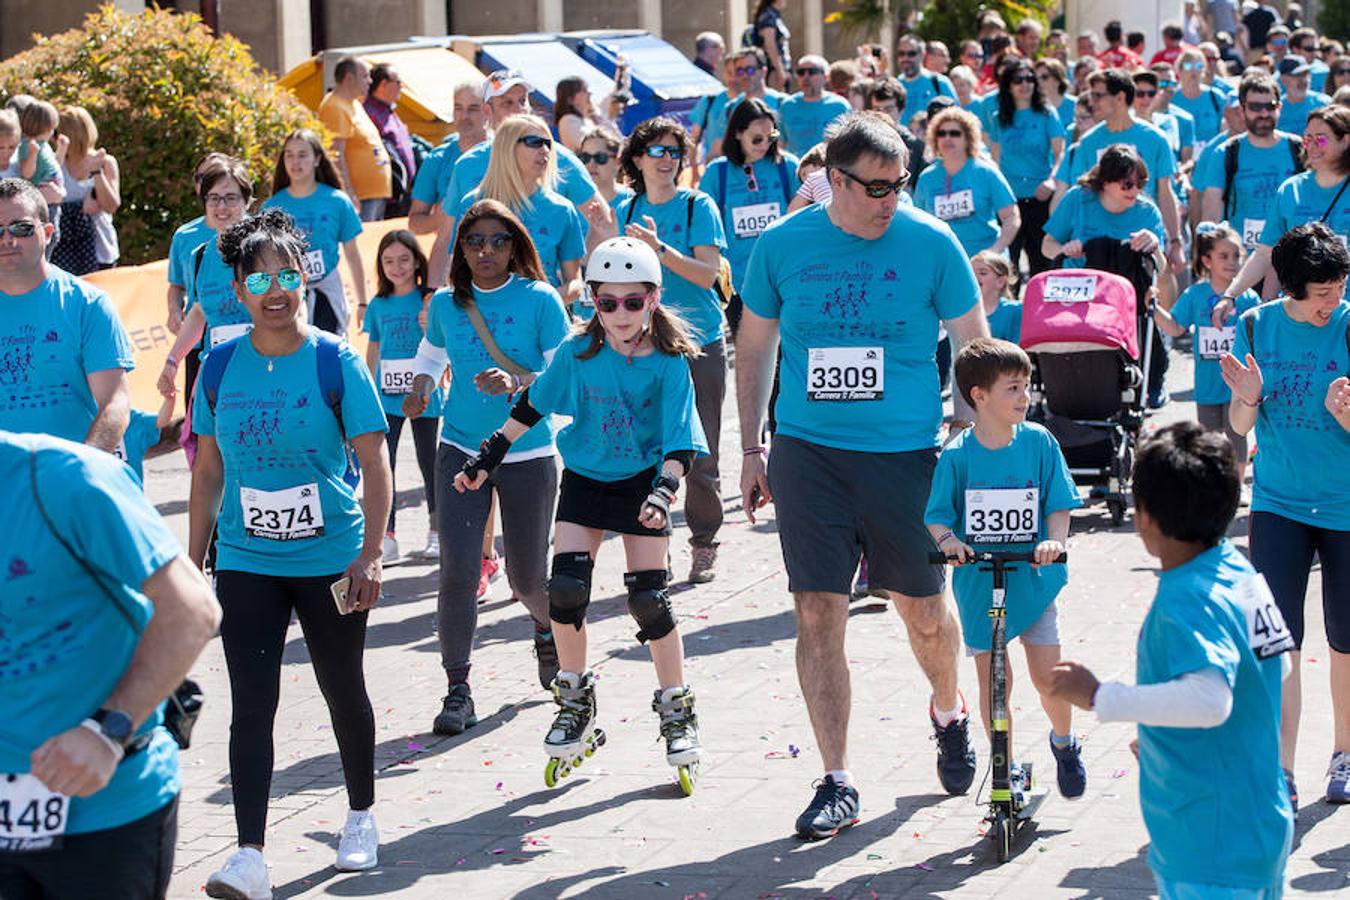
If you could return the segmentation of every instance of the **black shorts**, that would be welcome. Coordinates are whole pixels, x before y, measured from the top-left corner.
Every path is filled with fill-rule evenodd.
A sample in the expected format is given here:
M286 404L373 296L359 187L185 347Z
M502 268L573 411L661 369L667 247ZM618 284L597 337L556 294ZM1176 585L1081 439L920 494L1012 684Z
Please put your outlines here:
M768 477L776 511L776 521L791 593L820 592L848 595L860 556L867 556L870 586L916 598L942 594L946 567L930 565L927 554L937 549L922 521L938 453L936 448L894 453L850 451L826 447L787 436L776 435L769 459Z
M595 480L564 468L560 483L560 492L555 521L570 523L620 534L661 537L672 533L669 517L661 529L647 528L639 523L638 516L646 499L651 492L657 469L653 467L623 480L610 482Z

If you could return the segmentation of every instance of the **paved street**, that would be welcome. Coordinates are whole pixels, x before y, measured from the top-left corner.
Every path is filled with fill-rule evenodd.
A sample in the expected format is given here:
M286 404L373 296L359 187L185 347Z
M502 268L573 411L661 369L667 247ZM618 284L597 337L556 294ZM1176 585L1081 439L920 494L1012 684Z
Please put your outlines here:
M445 687L434 631L436 567L406 564L386 570L388 600L371 614L365 666L377 720L377 818L382 836L381 867L369 873L339 874L330 865L347 806L333 736L298 626L292 626L283 672L267 856L277 897L526 898L578 897L727 898L905 897L1130 898L1151 894L1129 728L1076 718L1089 771L1088 796L1072 804L1057 797L1046 737L1048 726L1015 649L1016 758L1032 762L1050 794L1008 865L996 866L976 796L946 797L936 780L925 684L897 615L880 603L854 605L849 638L854 693L850 760L862 797L862 823L832 840L807 845L792 837L792 826L822 772L792 663L794 622L772 516L749 528L739 499L734 400L729 397L723 446L730 449L723 482L727 513L718 580L696 589L680 583L674 596L688 657L687 676L696 691L706 760L696 794L682 798L662 752L650 703L655 676L626 611L621 544L609 539L600 552L590 621L601 721L610 742L557 790L544 788L542 739L554 707L537 683L526 617L501 579L482 606L472 681L481 724L453 740L428 732ZM1108 678L1133 679L1134 638L1154 588L1154 567L1128 525L1115 530L1099 504L1074 516L1070 584L1061 598L1064 651ZM1297 775L1305 799L1288 874L1291 896L1350 891L1350 814L1320 802L1331 735L1319 574L1314 573L1306 655L1304 730ZM214 641L194 670L209 698L185 764L174 898L200 897L207 877L235 847L227 762L228 690L219 641ZM185 539L187 474L182 454L148 465L147 489ZM400 537L405 550L423 545L426 522L409 438L398 470ZM1176 357L1171 375L1178 400L1149 424L1190 416L1188 360ZM681 578L688 568L687 531L676 529L674 569ZM962 685L973 706L976 697L973 663L962 659ZM988 744L975 726L982 774ZM1245 514L1233 533L1245 545Z

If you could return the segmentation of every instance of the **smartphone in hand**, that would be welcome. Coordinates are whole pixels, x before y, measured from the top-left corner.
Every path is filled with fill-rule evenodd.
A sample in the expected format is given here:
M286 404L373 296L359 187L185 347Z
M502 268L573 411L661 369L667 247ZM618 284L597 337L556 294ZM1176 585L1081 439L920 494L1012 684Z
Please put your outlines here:
M351 580L350 576L344 576L343 578L331 584L330 588L339 614L346 615L352 611L349 605L348 597L351 585Z

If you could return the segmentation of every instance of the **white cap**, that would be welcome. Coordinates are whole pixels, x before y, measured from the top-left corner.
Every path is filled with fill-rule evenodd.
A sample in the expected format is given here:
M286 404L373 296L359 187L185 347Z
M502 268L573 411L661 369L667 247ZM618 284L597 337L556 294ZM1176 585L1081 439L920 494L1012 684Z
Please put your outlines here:
M585 276L588 282L636 283L645 282L659 286L662 282L662 267L656 252L645 242L629 237L620 236L604 241L593 250L586 265Z
M531 86L524 76L520 71L512 69L503 69L492 72L485 81L483 87L483 97L484 101L491 100L504 94L513 87L517 85L524 85L528 93Z

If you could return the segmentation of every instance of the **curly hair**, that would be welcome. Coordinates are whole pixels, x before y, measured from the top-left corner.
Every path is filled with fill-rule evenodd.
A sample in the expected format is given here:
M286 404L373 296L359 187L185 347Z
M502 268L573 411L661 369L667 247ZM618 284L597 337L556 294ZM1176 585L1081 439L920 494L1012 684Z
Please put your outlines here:
M683 152L677 164L676 179L682 174L684 165L691 155L692 145L685 128L677 121L669 117L659 116L640 123L628 138L622 151L620 170L624 179L639 196L647 193L643 175L637 164L637 159L645 154L647 147L666 136L673 136Z
M285 260L296 268L301 268L304 255L308 247L308 240L289 214L279 209L269 208L256 214L246 215L239 221L222 231L217 240L218 249L222 259L234 272L237 280L241 281L253 268L255 262L262 256L274 256Z

